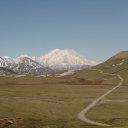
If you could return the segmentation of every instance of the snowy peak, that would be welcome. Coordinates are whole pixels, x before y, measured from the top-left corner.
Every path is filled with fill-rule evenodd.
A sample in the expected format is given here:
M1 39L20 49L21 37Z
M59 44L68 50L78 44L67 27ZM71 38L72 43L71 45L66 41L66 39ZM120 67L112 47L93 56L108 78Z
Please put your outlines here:
M62 49L56 49L47 54L47 56L64 56L62 57L69 56L76 56L74 57L78 56L76 57L81 57L80 54L79 54L75 51L73 49L69 50L71 49L60 50Z
M63 50L59 49L55 49L47 54L40 57L29 57L28 55L24 54L14 59L10 57L6 56L0 57L0 67L2 67L1 73L2 72L4 72L3 68L6 68L13 71L18 74L46 74L51 73L55 71L62 70L77 70L81 69L86 68L89 66L95 65L98 63L89 60L85 58L76 52L76 51L68 49Z
M38 58L39 63L46 65L52 68L53 69L78 69L84 66L90 65L94 65L98 63L93 62L89 60L88 60L76 52L77 51L66 49L64 50L56 49L47 54L43 56Z
M19 56L20 57L14 59L7 56L1 57L0 58L0 68L2 69L1 72L2 73L4 74L5 69L4 71L3 68L14 71L15 73L20 74L34 74L32 75L37 74L46 74L52 71L51 70L51 69L48 68L44 66L33 60L27 55L23 55Z
M64 49L60 50L62 49L56 49L52 51L47 54L48 56L48 54L51 55L57 54L66 55L66 54L71 55L75 55L79 56L79 54L72 49L68 49L62 50Z
M39 75L40 74L46 74L52 71L50 70L52 69L50 69L46 67L31 59L29 56L25 55L21 55L21 56L15 59L15 64L16 64L13 70L18 73L21 74L34 74L32 75L37 74Z
M19 56L19 57L15 59L15 63L31 63L31 61L33 61L29 56L25 55L23 55Z
M4 57L0 57L0 67L9 67L15 63L13 58L6 56L2 56Z
M43 66L38 63L30 58L29 58L25 56L21 56L15 59L15 61L16 64L23 64L27 66L28 65L34 67L32 68L43 67Z
M31 57L26 54L22 54L24 55L21 55L17 58L29 58Z

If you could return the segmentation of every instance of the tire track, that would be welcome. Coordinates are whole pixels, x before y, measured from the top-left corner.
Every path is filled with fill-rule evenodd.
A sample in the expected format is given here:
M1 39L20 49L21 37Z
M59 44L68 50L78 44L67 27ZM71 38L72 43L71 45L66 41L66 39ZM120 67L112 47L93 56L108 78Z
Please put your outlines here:
M103 74L112 75L113 75L117 76L120 80L120 82L114 87L102 95L96 99L85 108L78 114L78 119L79 119L84 122L88 123L92 125L103 126L111 126L111 125L103 123L101 123L91 120L86 117L86 115L99 101L103 99L108 95L118 88L123 84L124 80L120 75L105 73L104 74L102 70L94 69L93 69L91 70L96 70Z

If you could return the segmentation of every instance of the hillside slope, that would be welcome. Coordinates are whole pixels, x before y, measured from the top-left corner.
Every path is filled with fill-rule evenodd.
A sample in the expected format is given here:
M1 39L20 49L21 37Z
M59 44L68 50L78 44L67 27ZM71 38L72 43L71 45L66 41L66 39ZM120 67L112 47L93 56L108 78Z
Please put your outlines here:
M94 80L103 80L103 83L110 84L119 82L117 81L119 80L114 77L116 76L111 76L102 74L99 72L97 71L100 70L101 70L105 73L115 74L119 74L122 75L123 78L124 76L125 82L126 85L128 82L127 77L128 79L128 51L123 51L121 52L120 52L115 55L103 63L100 64L94 67L93 67L90 69L79 71L75 74L75 76L80 77L87 79ZM96 70L92 70L94 69L98 69Z

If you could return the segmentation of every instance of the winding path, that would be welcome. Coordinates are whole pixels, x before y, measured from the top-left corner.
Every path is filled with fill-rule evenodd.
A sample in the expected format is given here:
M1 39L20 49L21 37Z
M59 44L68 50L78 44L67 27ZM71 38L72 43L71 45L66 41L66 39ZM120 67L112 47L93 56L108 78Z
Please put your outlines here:
M109 124L101 123L91 120L86 117L86 115L88 112L89 111L101 100L111 93L112 92L118 88L123 84L124 80L120 75L105 73L104 74L102 70L95 69L91 69L94 70L96 70L103 74L113 75L117 76L120 80L120 82L114 87L102 95L96 99L91 103L84 109L78 114L78 118L82 121L88 123L92 125L105 126L111 126Z

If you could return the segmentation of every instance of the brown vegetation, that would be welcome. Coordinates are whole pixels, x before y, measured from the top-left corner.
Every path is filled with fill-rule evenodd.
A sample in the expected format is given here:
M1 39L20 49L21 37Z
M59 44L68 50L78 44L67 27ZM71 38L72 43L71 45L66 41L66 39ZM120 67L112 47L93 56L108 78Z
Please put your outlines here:
M88 84L89 85L95 85L104 84L102 83L106 84L105 80L103 79L90 80L88 79L76 77L69 76L63 77L47 77L39 76L41 77L31 76L27 76L23 77L18 77L20 78L12 77L0 77L0 85L6 84L8 85L12 84L15 85L20 84L18 85L25 84L23 85L39 84L66 84L83 85L87 84L86 85Z
M120 52L111 58L109 58L113 60L114 59L123 59L128 57L128 51L124 51Z

